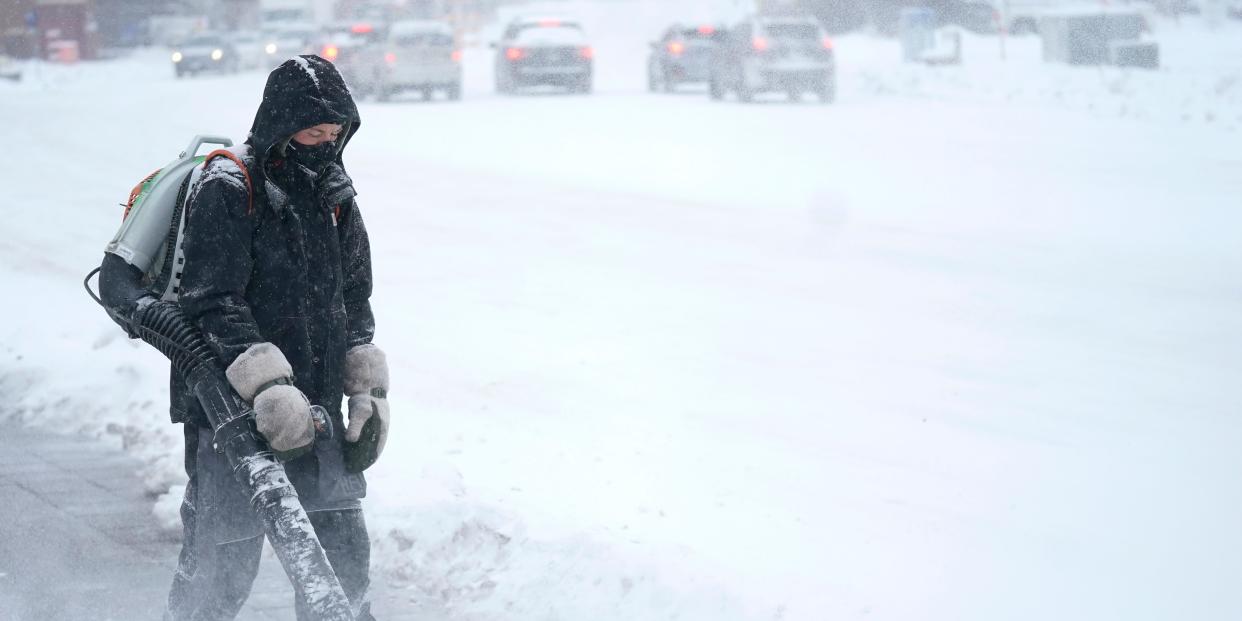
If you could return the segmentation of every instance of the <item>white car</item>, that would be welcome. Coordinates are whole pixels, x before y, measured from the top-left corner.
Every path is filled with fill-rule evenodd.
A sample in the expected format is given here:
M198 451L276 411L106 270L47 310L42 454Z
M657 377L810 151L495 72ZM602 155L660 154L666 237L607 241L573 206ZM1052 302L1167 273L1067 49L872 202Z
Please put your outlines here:
M384 38L377 43L368 46L364 61L350 69L355 74L354 87L364 96L373 94L383 101L403 91L415 90L420 92L424 99L431 99L435 90L443 91L449 100L458 100L461 96L462 70L461 64L462 54L456 43L452 29L446 24L437 21L412 20L393 22Z

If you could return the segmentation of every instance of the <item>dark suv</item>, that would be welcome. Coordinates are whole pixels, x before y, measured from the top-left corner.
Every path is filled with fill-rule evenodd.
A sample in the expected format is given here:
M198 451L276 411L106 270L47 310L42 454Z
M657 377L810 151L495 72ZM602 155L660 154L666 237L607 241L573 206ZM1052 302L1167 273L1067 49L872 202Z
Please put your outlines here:
M511 93L521 87L541 85L561 86L573 92L588 93L592 91L594 50L588 43L581 26L575 22L554 18L538 19L518 19L507 27L501 40L493 45L497 50L495 65L495 88L499 93Z
M648 86L650 91L672 92L680 84L709 82L711 72L710 68L713 54L713 41L719 29L712 25L702 25L694 27L677 24L667 28L659 39L651 43L652 50L648 63Z
M739 23L718 37L708 90L713 100L721 100L729 90L735 92L740 101L750 102L756 94L767 92L786 92L793 101L806 92L815 93L823 103L834 101L836 87L835 64L832 42L816 21L808 18L764 18L760 17Z
M184 42L175 49L172 55L172 60L176 76L180 78L187 74L192 75L205 72L236 73L240 67L240 57L230 41L222 35L212 34L202 34L194 37Z

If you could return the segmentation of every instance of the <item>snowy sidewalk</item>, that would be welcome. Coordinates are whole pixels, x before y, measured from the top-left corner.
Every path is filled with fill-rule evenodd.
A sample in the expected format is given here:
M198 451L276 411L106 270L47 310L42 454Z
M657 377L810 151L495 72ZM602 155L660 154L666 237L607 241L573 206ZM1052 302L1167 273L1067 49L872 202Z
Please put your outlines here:
M111 451L92 440L27 429L9 421L0 435L0 602L0 618L18 620L104 619L128 620L160 618L179 545L160 532L137 477L135 460L118 451Z
M0 437L0 619L7 621L159 620L180 546L158 527L136 472L137 460L94 440L31 429L9 422ZM292 591L276 559L269 552L240 621L293 620ZM401 607L393 592L374 604L377 615L388 620L404 618L392 610Z

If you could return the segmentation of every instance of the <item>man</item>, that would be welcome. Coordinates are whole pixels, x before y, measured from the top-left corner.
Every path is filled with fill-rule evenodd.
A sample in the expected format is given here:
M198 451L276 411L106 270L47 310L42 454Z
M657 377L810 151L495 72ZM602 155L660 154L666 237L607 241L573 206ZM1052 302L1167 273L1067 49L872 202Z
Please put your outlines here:
M360 125L356 107L336 68L316 55L290 59L271 73L247 141L237 148L210 156L187 204L184 256L179 302L225 366L229 384L254 408L256 427L282 461L358 619L372 619L366 597L369 580L369 540L359 501L367 490L362 472L382 451L388 428L388 372L384 355L373 343L374 320L369 303L372 282L368 238L342 158L343 149ZM188 484L182 509L185 539L169 598L167 619L234 619L247 598L260 562L262 527L234 480L225 458L213 447L211 426L175 372L171 390L173 419L184 423ZM346 428L341 409L342 396L349 396L349 424ZM327 420L314 420L311 404L326 408ZM309 618L303 602L296 601L298 619Z

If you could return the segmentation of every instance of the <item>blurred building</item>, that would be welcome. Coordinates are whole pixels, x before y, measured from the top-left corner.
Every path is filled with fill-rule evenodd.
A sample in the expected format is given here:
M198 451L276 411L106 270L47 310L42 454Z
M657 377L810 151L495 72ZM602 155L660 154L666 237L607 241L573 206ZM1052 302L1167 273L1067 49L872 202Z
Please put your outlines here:
M364 19L389 22L404 19L444 20L452 26L459 40L470 33L475 33L493 18L497 7L513 0L337 0L335 18L339 20Z
M506 0L337 0L335 12L338 19L368 18L381 17L391 19L439 19L456 15L469 15L474 14L489 15L494 13L496 7Z
M28 58L37 55L37 31L29 16L33 16L34 6L34 0L6 0L0 3L0 53L19 58Z
M160 14L169 10L169 3L163 0L94 0L100 46L112 48L121 47L133 47L150 44L149 20L151 16Z
M757 12L761 14L778 16L785 15L804 15L808 12L802 0L755 0Z
M5 53L18 58L43 57L69 62L96 57L98 42L94 0L6 0L0 4L0 28Z

